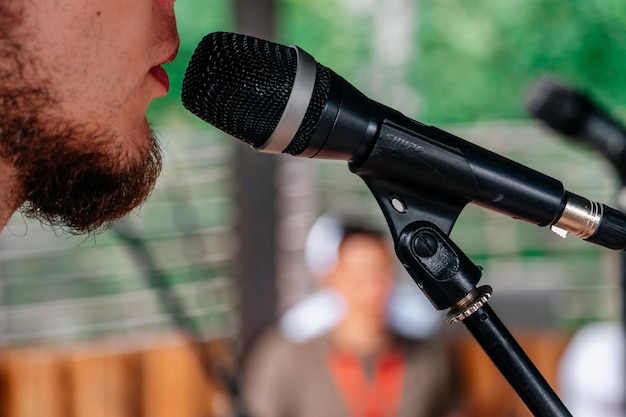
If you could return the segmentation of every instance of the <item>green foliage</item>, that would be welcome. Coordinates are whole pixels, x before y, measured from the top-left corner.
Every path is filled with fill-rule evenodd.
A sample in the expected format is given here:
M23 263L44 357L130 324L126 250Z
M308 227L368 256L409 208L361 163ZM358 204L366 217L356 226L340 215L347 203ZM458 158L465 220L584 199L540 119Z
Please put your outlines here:
M626 4L617 0L590 0L583 2L562 2L542 0L422 0L417 2L413 43L417 52L406 51L411 55L411 65L405 82L421 102L419 114L409 114L431 123L449 123L501 119L518 119L526 117L522 102L525 92L536 78L546 73L553 74L576 87L585 89L610 109L619 109L626 102L626 39L623 35L626 19ZM373 54L374 32L372 28L373 14L387 6L383 1L369 0L363 4L353 0L278 0L277 5L277 40L286 44L298 44L323 64L328 66L367 93ZM151 119L160 126L171 122L196 123L196 119L186 116L180 104L180 88L185 67L197 43L203 35L215 30L234 30L231 1L225 0L186 0L176 3L182 44L178 59L168 66L172 88L169 96L154 103L150 110Z
M445 122L462 122L488 119L525 118L522 102L525 91L538 76L547 73L553 74L579 88L584 89L611 108L619 106L626 102L626 39L623 34L626 17L626 4L615 0L591 0L583 2L562 2L539 0L476 0L469 2L458 0L424 0L420 3L421 23L415 42L421 46L420 56L415 59L411 80L425 102L422 117L430 121Z
M296 44L314 56L316 60L325 65L331 67L334 71L347 78L357 77L364 63L368 60L371 49L370 43L371 39L367 15L359 15L351 14L349 9L339 0L319 0L314 2L299 0L279 0L277 6L278 12L277 27L277 37L279 42L286 44Z

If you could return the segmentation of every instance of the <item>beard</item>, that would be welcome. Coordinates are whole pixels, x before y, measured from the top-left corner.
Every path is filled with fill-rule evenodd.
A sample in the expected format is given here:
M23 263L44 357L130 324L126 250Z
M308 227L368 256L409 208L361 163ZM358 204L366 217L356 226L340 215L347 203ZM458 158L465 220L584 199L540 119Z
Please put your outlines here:
M8 154L13 156L13 162L18 171L18 177L24 190L25 202L19 210L27 217L40 220L44 224L59 226L72 233L93 232L106 229L114 222L126 216L145 201L153 189L161 169L161 152L156 140L150 131L150 147L140 160L129 162L130 158L120 158L110 150L114 140L108 135L94 131L87 131L69 126L58 126L53 130L48 122L43 124L42 129L29 136L29 146L12 147Z
M148 145L141 147L112 133L105 127L84 126L58 116L51 116L49 110L58 106L52 86L34 76L35 64L12 38L0 7L0 24L5 25L0 31L0 158L13 168L20 195L8 196L24 202L19 210L26 216L75 234L88 233L104 230L114 222L123 218L145 201L152 191L162 168L162 155L158 141L146 122L143 134Z

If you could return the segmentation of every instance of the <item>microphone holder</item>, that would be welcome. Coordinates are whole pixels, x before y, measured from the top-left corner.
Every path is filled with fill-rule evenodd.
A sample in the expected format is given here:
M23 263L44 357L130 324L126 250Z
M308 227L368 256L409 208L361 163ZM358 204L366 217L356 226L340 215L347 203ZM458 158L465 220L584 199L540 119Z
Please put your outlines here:
M446 320L450 323L462 322L510 384L535 417L571 417L571 414L486 301L493 292L489 286L476 287L483 270L474 264L448 236L458 216L468 201L461 196L454 195L431 197L435 193L414 192L376 175L381 170L373 169L381 158L370 158L361 166L350 165L350 169L364 180L381 207L391 231L398 257L413 279L437 310L449 309Z

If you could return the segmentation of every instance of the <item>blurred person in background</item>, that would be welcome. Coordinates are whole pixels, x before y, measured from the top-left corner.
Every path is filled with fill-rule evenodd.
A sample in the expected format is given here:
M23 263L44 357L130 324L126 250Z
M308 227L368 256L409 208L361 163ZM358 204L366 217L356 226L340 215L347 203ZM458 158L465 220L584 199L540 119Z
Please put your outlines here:
M332 255L313 266L325 270L321 291L287 311L276 328L268 331L253 349L246 362L243 383L244 395L251 415L258 417L393 417L427 417L460 416L459 397L450 356L445 346L433 339L427 339L418 336L432 335L435 320L427 319L421 327L417 321L407 321L422 329L410 329L410 337L397 331L389 320L389 301L396 284L394 273L394 257L387 239L379 232L369 228L345 225L326 235L328 239L308 239L307 250L314 246ZM314 225L309 237L317 233ZM330 220L321 218L317 225Z
M626 337L622 322L599 322L586 325L579 329L567 346L559 364L559 386L562 400L574 417L626 417Z
M76 233L91 232L125 216L144 201L152 190L161 168L161 152L144 113L152 99L165 95L169 88L168 77L162 66L175 58L179 44L172 0L109 0L102 2L83 0L0 0L0 229L5 226L13 212L20 208L24 215Z

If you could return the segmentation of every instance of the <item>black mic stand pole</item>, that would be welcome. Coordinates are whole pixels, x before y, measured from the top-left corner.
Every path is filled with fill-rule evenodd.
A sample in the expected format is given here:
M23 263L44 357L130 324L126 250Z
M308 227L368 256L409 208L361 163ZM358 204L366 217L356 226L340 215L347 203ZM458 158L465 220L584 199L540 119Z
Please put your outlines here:
M483 272L452 241L448 236L456 219L468 201L459 196L428 198L432 193L415 193L377 177L378 169L368 170L377 161L369 161L363 170L352 169L356 174L362 177L376 198L384 214L393 236L397 255L411 276L437 310L450 309L447 316L449 323L462 322L467 328L535 417L572 417L570 413L495 313L487 303L492 291L489 286L475 287Z

